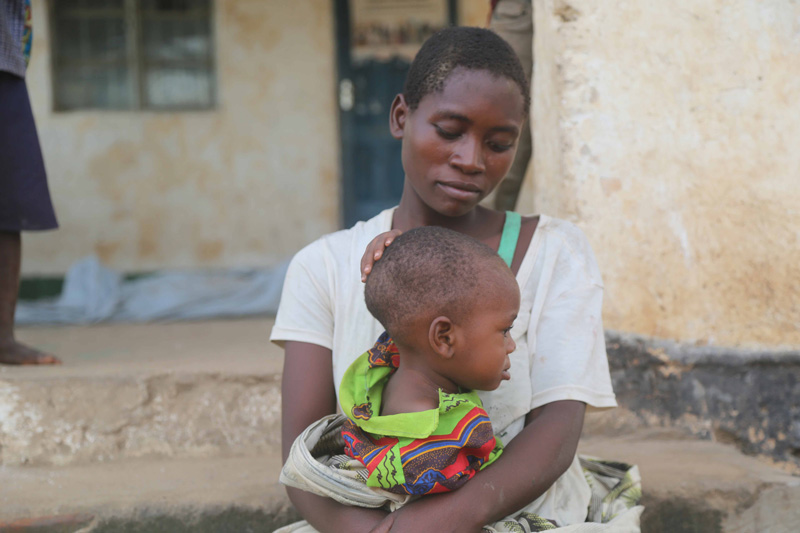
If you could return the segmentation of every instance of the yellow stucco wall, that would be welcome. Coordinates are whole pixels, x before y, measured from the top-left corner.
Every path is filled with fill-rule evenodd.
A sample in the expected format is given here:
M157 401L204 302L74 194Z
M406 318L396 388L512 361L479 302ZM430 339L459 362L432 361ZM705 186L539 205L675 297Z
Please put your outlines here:
M24 235L23 275L62 273L78 258L95 252L106 264L127 271L182 267L220 267L274 264L321 234L338 229L339 157L335 93L335 45L332 2L328 0L304 0L300 2L265 2L261 0L215 0L214 5L219 97L217 109L207 112L171 113L142 112L52 112L46 1L34 0L34 48L28 81L51 189L61 226L57 232Z
M605 319L607 327L691 342L745 346L800 346L800 106L800 3L747 0L666 2L654 0L610 4L588 0L535 0L537 34L535 38L536 72L534 90L535 181L532 193L535 209L571 219L585 229L595 249L606 283Z
M99 111L54 113L52 107L47 0L33 0L35 37L28 82L53 197L61 228L54 232L25 234L22 275L63 274L74 261L93 252L106 264L127 272L162 268L227 267L275 264L320 235L339 228L340 192L339 134L337 118L334 17L332 0L304 0L296 2L266 2L259 0L216 0L214 25L219 103L214 111L177 113ZM489 0L458 0L459 22L466 25L484 25Z
M490 9L490 0L458 0L456 4L458 20L458 24L462 26L471 26L486 27Z
M572 219L588 232L606 281L605 324L611 328L691 342L746 346L800 346L800 149L800 31L800 6L795 3L766 3L749 0L666 3L655 0L610 5L584 0L535 0L534 167L520 207ZM217 0L215 24L219 93L218 109L200 113L51 112L46 0L34 0L35 44L28 80L61 230L24 236L23 274L63 273L74 260L95 252L109 265L127 271L181 267L219 267L274 264L320 235L338 228L340 188L333 1L267 2L256 0ZM458 0L461 24L485 25L488 0Z

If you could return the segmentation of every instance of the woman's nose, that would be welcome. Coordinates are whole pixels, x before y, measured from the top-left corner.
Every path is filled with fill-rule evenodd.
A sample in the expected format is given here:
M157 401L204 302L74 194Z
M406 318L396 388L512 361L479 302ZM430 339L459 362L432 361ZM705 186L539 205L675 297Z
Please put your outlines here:
M481 139L474 139L465 135L463 140L455 145L455 149L450 160L451 165L468 174L473 174L480 173L485 171L485 165L483 156L482 143Z

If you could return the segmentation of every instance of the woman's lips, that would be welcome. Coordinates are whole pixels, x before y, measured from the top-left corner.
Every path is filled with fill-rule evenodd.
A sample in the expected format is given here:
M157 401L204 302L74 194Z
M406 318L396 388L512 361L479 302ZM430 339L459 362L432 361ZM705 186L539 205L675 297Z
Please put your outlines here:
M462 200L472 200L480 195L480 190L472 184L465 184L453 182L437 182L437 184L448 196Z

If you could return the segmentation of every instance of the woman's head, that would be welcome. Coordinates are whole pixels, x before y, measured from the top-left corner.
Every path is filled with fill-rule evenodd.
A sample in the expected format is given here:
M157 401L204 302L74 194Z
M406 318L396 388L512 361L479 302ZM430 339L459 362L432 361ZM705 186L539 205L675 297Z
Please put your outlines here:
M400 207L421 214L430 221L437 216L456 218L470 213L504 178L514 159L519 135L527 115L530 99L525 78L518 59L507 43L491 31L475 28L458 27L443 30L433 35L422 47L411 67L407 80L405 92L396 96L390 114L390 127L393 137L402 140L402 162L406 177Z
M488 71L495 76L508 78L518 86L524 102L524 111L527 115L530 105L530 94L529 85L518 57L506 41L490 30L472 27L450 27L437 32L426 41L417 54L410 68L405 84L403 94L406 102L411 110L415 110L424 96L442 90L446 81L455 70L459 69Z

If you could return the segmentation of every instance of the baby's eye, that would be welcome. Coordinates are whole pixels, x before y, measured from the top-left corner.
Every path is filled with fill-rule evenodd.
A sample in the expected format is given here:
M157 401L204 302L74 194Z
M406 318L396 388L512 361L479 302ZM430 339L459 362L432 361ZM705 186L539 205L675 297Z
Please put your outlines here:
M506 337L512 328L514 326L511 326L503 330L503 334L505 338Z

